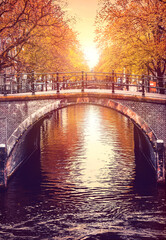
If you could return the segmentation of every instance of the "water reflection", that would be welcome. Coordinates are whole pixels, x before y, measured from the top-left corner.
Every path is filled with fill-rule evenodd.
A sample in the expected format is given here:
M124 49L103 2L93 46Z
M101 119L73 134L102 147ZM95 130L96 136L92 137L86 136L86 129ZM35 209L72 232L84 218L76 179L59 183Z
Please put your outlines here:
M134 174L134 166L135 168L133 149L133 130L132 125L127 118L121 117L123 116L113 113L108 109L104 111L100 108L92 107L87 109L83 106L79 108L79 115L75 107L63 109L59 113L54 115L51 121L45 121L43 131L41 134L41 142L42 158L47 160L41 161L45 174L50 181L50 184L55 182L61 184L61 182L71 184L76 184L83 188L100 188L104 185L105 188L111 187L111 184L116 185L124 175L124 180L123 185L129 182ZM126 130L126 125L130 127L130 131ZM123 131L123 138L120 137ZM122 173L125 169L125 175ZM131 156L132 160L127 157ZM51 135L47 135L48 131Z
M54 113L49 119L45 119L40 129L41 139L41 152L36 153L11 180L7 191L0 194L0 238L5 239L93 239L125 239L129 240L144 239L166 239L165 223L166 221L166 202L165 189L160 189L153 185L140 184L136 179L136 174L134 150L133 135L133 125L128 119L112 110L97 106L82 105L78 106L71 106Z

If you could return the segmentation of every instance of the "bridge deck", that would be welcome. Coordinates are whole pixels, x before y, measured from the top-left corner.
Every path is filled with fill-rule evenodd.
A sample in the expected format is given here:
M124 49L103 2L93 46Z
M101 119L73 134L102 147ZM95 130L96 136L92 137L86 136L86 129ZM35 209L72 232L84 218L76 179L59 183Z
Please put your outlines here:
M158 102L166 104L166 94L150 93L146 92L146 96L144 97L142 97L142 92L130 91L118 90L117 89L115 93L112 93L112 91L107 89L86 89L85 88L84 93L93 93L97 95L98 94L102 94L107 96L111 96L113 98L117 98L121 96L122 97L127 98L138 99L144 101L149 100L153 100L153 102ZM2 101L15 100L21 98L23 101L24 97L26 98L30 98L30 99L34 98L36 99L41 96L49 97L50 96L56 96L57 94L58 98L60 95L72 94L76 93L80 94L82 90L78 89L72 89L68 90L61 90L59 94L58 95L56 91L45 91L35 92L35 96L30 93L23 93L9 94L6 96L5 96L2 94L0 94L0 101Z

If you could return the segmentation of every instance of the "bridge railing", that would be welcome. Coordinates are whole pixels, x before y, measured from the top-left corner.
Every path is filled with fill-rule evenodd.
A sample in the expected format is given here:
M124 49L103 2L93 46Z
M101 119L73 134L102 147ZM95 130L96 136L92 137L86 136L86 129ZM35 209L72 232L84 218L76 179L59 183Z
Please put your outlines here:
M83 92L87 89L105 89L109 90L113 93L116 93L117 90L126 91L137 92L142 92L143 97L147 92L158 93L166 94L166 78L161 79L157 77L146 75L135 75L120 73L110 72L112 73L92 72L85 72L67 72L45 73L33 73L35 72L28 73L6 74L0 74L0 94L6 96L9 94L22 93L26 93L31 92L33 95L35 92L52 91L56 91L56 93L60 93L61 90L70 89L79 89Z

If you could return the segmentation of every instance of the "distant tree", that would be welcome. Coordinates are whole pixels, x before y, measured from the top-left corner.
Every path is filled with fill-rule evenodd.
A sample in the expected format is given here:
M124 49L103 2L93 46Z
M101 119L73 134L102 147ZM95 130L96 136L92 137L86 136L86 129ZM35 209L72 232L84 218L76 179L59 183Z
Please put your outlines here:
M76 35L69 26L65 24L59 28L53 26L42 29L39 32L37 27L35 37L30 39L32 40L26 44L21 54L19 55L20 61L23 65L25 69L33 70L39 72L45 72L68 71L80 71L84 69L86 64L83 57L83 53L80 51L80 47Z
M164 86L164 76L166 69L166 15L165 0L116 0L113 4L111 0L103 1L103 5L98 15L97 20L99 26L97 32L99 46L103 46L103 42L105 42L104 49L109 48L109 57L104 50L103 57L107 58L107 62L111 62L111 66L131 69L136 72L151 72L153 75L158 77L159 88ZM161 94L165 91L161 90Z

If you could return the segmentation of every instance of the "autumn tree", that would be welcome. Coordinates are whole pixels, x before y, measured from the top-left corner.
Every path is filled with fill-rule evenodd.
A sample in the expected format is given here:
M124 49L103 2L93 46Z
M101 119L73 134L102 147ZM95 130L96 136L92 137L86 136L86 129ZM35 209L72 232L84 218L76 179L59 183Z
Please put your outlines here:
M59 28L52 26L51 27L43 28L38 31L38 27L36 30L37 32L34 37L35 38L31 38L31 41L27 43L19 57L21 58L21 61L26 69L32 69L38 72L45 72L68 71L77 71L81 69L82 71L85 66L85 62L84 61L82 52L80 50L79 43L77 39L76 34L67 24L64 24Z
M103 56L107 61L107 67L109 62L111 63L111 67L120 68L124 67L135 72L144 73L149 72L158 78L158 85L162 88L164 85L164 76L166 69L166 12L165 1L159 0L116 0L113 4L111 0L103 1L103 5L98 15L98 27L97 31L98 41L99 44L105 42L103 52ZM110 49L106 53L105 49ZM100 63L100 68L102 68L102 63ZM165 92L161 89L161 93Z
M19 56L26 46L26 44L32 44L30 40L34 40L35 36L39 36L41 29L48 27L53 27L60 28L64 23L63 18L63 14L64 14L59 5L54 2L56 1L50 0L1 0L0 3L0 71L6 68L13 66L20 66L21 64Z

